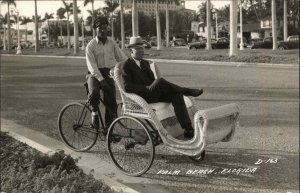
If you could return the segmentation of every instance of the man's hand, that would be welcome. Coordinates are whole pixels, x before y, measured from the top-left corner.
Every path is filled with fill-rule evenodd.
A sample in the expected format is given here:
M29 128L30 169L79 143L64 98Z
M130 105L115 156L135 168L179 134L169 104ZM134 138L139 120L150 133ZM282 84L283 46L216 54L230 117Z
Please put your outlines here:
M110 90L111 88L111 87L108 83L106 79L103 79L100 83L100 85L101 89L106 90Z

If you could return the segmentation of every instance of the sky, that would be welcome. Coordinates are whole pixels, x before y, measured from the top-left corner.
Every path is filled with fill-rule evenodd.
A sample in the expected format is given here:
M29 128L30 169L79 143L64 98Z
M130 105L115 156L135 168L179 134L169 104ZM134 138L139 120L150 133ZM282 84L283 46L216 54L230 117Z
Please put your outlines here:
M56 16L56 12L59 7L63 7L63 4L61 0L51 0L53 1L45 0L37 0L38 12L38 16L39 14L43 18L46 12L49 13L54 13ZM18 9L20 17L21 16L26 16L31 18L34 14L34 7L35 5L33 0L15 0L16 2L16 8ZM199 1L191 0L186 0L186 6L184 6L188 9L196 10L199 4L206 1L202 0L197 0ZM77 6L79 6L82 11L83 16L85 19L88 15L89 14L85 11L89 9L91 10L91 4L90 4L85 7L83 5L83 0L77 0ZM211 3L215 6L213 7L219 8L230 3L230 0L211 0ZM95 4L94 5L95 9L96 9L103 6L104 5L103 0L95 0ZM5 4L0 5L0 10L3 15L7 12L7 5ZM66 2L74 2L71 0L66 0Z

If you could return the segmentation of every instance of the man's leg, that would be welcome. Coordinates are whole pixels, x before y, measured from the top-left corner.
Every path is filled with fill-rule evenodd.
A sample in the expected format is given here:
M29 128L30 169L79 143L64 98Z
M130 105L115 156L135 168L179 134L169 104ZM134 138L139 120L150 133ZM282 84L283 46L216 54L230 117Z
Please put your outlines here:
M171 102L174 108L174 111L179 123L180 123L181 127L185 130L185 136L186 138L190 138L193 136L194 130L192 127L191 121L184 101L182 90L183 88L169 82L164 79L161 78L156 80L148 87L149 91L147 97L146 96L146 101L150 103L161 102Z
M160 100L160 102L171 102L172 106L174 107L174 111L179 123L184 130L190 130L191 128L191 122L184 99L183 95L180 93L176 93L174 94L170 94L166 96L162 96Z
M172 93L181 93L184 95L188 96L192 96L196 97L202 94L203 92L203 90L193 89L182 87L179 86L166 80L163 78L159 78L153 81L153 82L148 88L150 92L160 92L164 95Z
M98 80L92 76L88 76L87 79L88 89L89 91L88 98L92 111L92 123L95 128L99 128L99 121L97 112L99 103L100 95L100 84Z
M106 127L109 127L112 122L117 116L117 109L116 94L116 90L114 80L111 78L105 78L105 79L110 87L110 89L108 90L103 90L104 96L104 102L106 106L105 115L105 123Z

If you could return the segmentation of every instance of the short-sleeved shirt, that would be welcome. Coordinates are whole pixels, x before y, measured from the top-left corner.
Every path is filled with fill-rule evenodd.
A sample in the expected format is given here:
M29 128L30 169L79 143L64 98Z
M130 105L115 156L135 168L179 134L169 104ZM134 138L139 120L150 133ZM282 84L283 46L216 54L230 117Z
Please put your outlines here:
M104 79L100 73L99 68L112 68L119 62L121 62L127 60L127 56L124 53L119 47L114 40L112 40L109 36L107 39L104 45L101 40L99 40L97 36L91 40L88 44L86 48L86 56L87 66L89 71L94 77L100 81Z

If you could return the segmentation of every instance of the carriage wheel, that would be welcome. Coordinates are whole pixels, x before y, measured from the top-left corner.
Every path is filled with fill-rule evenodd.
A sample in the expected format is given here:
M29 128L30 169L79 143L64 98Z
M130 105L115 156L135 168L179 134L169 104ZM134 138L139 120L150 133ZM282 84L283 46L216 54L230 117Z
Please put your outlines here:
M86 151L93 147L97 140L98 133L97 129L91 126L91 112L90 108L80 103L70 103L63 107L59 114L58 123L58 128L60 136L63 142L71 149L75 151Z
M191 159L196 162L201 162L205 157L205 150L198 156L189 156L190 158Z
M110 127L108 132L107 139L109 154L112 160L117 167L120 170L127 175L134 176L139 176L147 172L151 166L153 162L155 153L155 147L153 141L149 132L147 128L141 121L136 118L123 116L115 120Z

